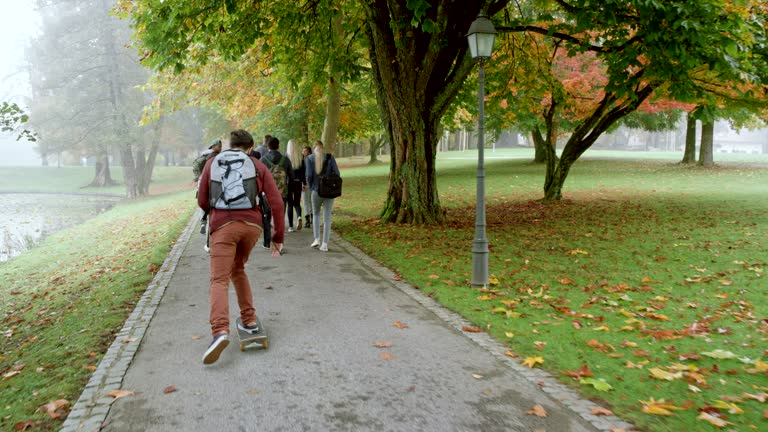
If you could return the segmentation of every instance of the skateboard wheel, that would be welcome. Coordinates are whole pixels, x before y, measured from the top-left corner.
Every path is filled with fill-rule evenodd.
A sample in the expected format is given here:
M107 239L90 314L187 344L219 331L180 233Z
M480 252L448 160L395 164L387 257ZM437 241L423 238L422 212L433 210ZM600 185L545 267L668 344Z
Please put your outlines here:
M263 349L265 349L266 350L268 346L268 342L265 340L262 344Z
M240 351L245 351L245 346L244 344L240 344L239 347L240 347Z

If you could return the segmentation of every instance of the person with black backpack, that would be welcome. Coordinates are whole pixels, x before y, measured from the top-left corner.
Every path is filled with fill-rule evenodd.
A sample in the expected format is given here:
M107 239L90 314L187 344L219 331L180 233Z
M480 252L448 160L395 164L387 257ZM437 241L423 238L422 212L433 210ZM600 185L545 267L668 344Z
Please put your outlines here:
M271 173L283 199L283 205L287 207L289 192L289 188L294 178L294 172L290 158L278 152L279 144L279 139L272 136L267 144L269 151L261 157L260 161L265 164ZM287 230L293 232L292 223ZM278 212L272 214L278 217ZM283 213L279 214L284 217Z
M229 343L230 322L228 293L230 280L234 286L240 308L240 317L243 324L238 326L240 330L252 333L259 333L250 283L244 267L269 218L262 215L267 203L275 214L283 215L284 209L281 195L266 166L255 158L247 154L253 146L253 138L246 130L235 130L230 133L230 149L223 151L216 157L207 161L200 178L200 187L197 201L200 208L210 212L210 322L213 340L203 355L203 364L211 364L217 361L221 353ZM281 255L285 225L283 217L276 217L270 247L273 258Z
M306 158L305 163L306 167L305 169L306 179L308 186L311 191L311 199L313 216L312 221L314 240L310 247L319 247L319 250L324 252L328 251L328 243L330 238L331 224L331 215L334 199L335 198L320 192L320 184L323 177L334 176L340 180L340 173L335 159L331 154L324 151L323 143L317 139L314 144L314 150L312 154ZM322 242L320 235L320 212L321 206L323 209L323 233Z

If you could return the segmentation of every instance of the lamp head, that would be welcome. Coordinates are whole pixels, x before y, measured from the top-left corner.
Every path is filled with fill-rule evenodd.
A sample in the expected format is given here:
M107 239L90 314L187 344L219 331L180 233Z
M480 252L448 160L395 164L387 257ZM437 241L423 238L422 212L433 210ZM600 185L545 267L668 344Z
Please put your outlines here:
M486 59L491 57L495 38L496 30L491 20L484 16L482 11L471 25L467 35L470 48L470 52L473 59Z

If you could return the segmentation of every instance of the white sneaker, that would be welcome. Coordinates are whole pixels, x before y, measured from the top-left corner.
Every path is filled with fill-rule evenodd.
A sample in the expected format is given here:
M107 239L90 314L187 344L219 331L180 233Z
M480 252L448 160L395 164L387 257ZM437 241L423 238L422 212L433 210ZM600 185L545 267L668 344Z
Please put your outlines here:
M288 232L294 232L294 229L292 227L288 227L287 233Z
M319 239L315 239L311 245L309 245L313 248L320 246L320 241Z
M327 243L322 243L319 248L319 250L324 252L328 251L328 247Z

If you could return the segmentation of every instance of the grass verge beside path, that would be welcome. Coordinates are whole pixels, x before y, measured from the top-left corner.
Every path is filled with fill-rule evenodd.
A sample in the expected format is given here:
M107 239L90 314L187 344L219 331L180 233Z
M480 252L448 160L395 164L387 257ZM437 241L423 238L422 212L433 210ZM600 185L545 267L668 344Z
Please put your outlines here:
M105 194L125 195L126 191L125 187L122 183L122 170L119 166L110 168L112 177L119 184L107 187L87 187L94 175L94 167L68 166L62 167L0 167L0 192L31 192ZM179 191L184 189L191 190L193 186L192 181L192 172L190 167L171 167L159 166L154 168L152 180L150 187L150 193L155 194Z
M61 418L54 419L37 409L55 400L65 400L73 405L93 371L188 221L195 207L189 191L122 203L84 224L55 234L47 238L37 247L9 262L0 265L0 303L2 307L0 332L0 430L11 430L18 424L29 422L33 430L53 430L60 426L68 410L64 410Z
M334 229L373 257L396 271L407 281L509 346L509 355L543 369L647 431L719 430L715 423L724 422L725 430L768 430L768 210L768 169L737 165L704 169L654 161L609 161L587 160L576 163L564 190L567 200L547 206L540 203L543 168L524 161L490 161L487 166L488 236L491 248L489 260L492 285L485 289L469 288L474 220L475 165L472 161L439 163L438 187L450 221L439 227L391 226L375 220L386 189L386 169L357 167L344 170L345 196L337 200Z

